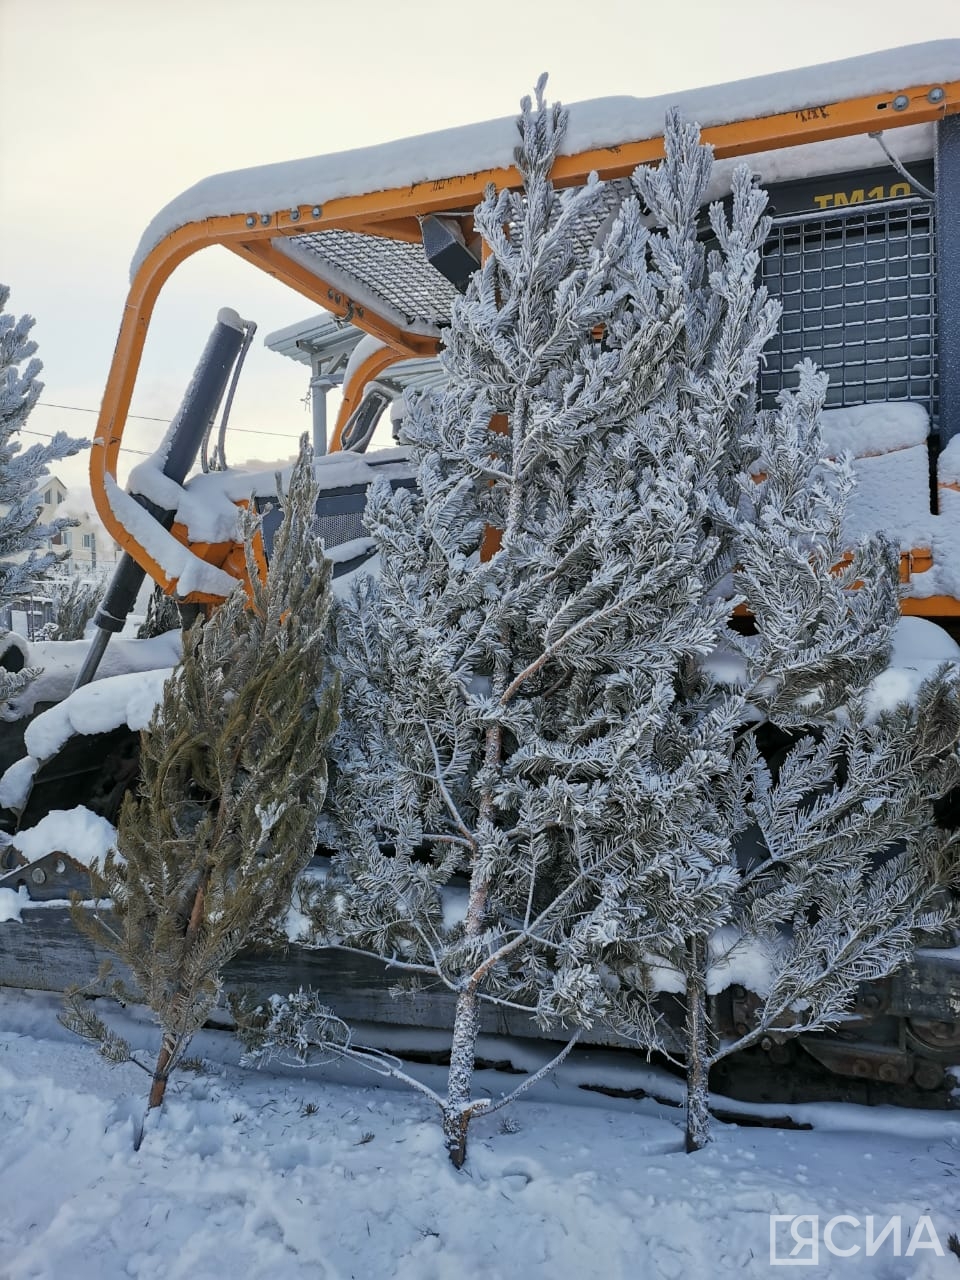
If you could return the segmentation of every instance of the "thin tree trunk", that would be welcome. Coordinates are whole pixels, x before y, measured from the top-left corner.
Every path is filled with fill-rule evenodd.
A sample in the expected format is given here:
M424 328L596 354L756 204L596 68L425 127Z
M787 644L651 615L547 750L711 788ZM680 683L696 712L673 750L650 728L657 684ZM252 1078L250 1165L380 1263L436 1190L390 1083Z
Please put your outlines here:
M442 1112L442 1125L449 1157L457 1169L462 1167L466 1156L467 1132L472 1112L470 1104L475 1060L475 1050L480 1020L479 984L482 979L480 972L475 972L457 996L452 1035L446 1100ZM484 877L471 885L465 921L466 936L476 935L482 931L489 883Z
M176 1042L176 1038L170 1030L165 1030L153 1075L148 1101L148 1111L162 1106L169 1076L170 1066ZM208 885L210 873L208 868L204 873L197 888L184 936L184 957L196 939L203 920L206 889ZM181 979L173 999L175 1008L187 997L187 992Z
M711 1140L709 1104L709 1053L706 996L706 964L707 944L704 936L695 936L688 944L686 975L686 1123L685 1148L688 1153L702 1148Z
M461 1169L466 1159L468 1129L472 1113L471 1100L476 1044L480 1021L479 985L485 971L482 967L470 977L457 999L452 1036L447 1095L442 1112L442 1125L448 1154L455 1168ZM481 548L481 560L487 561L501 549L503 536L516 528L520 511L520 485L516 470L516 448L519 426L523 419L520 392L512 420L503 414L493 415L490 427L499 434L513 433L515 449L514 472L504 531L485 528ZM488 875L479 873L480 851L474 843L470 861L470 889L465 921L465 933L469 938L483 932L490 885ZM486 730L484 766L488 774L499 772L502 756L502 734L499 726L491 726ZM477 829L478 834L495 827L492 785L488 782L481 793ZM496 657L492 685L493 698L500 700L507 686L507 662L502 652Z
M169 1075L169 1069L172 1056L171 1040L164 1035L153 1074L151 1087L148 1099L148 1110L162 1106Z
M458 1170L462 1167L466 1156L468 1127L472 1113L470 1105L475 1058L475 1048L479 1025L479 998L476 986L472 985L458 995L452 1035L447 1095L442 1114L442 1124L447 1150L451 1161Z

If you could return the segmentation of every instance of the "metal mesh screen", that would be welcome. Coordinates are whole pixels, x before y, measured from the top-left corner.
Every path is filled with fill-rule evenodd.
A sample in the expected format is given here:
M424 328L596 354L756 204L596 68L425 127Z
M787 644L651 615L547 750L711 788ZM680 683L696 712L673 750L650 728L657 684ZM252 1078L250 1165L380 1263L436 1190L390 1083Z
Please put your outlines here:
M347 293L351 284L376 297L406 323L442 326L448 324L453 301L457 295L454 286L426 260L422 245L354 232L335 230L306 233L277 243L281 249L289 246L315 260L317 274L334 278ZM626 179L604 184L597 213L579 228L576 247L585 256L601 229L632 187Z
M366 503L366 488L362 485L357 485L330 493L320 493L312 522L312 530L322 540L325 547L329 549L351 540L368 536L363 524L362 518ZM262 516L262 533L265 551L268 557L272 554L273 542L282 519L282 512L275 500L257 498L256 505Z
M452 284L427 262L422 245L340 230L331 230L292 237L288 243L317 258L317 273L324 276L323 263L330 263L339 279L347 278L362 286L365 291L374 294L402 317L406 323L447 324L456 292Z
M826 406L838 407L888 400L914 400L927 404L935 421L937 410L936 315L934 221L930 202L913 200L874 206L860 206L830 217L815 215L775 224L764 250L762 279L784 307L779 334L768 344L760 388L764 405L772 406L781 387L797 385L792 366L807 356L830 375Z
M362 521L367 499L367 484L356 484L335 489L321 491L318 497L311 527L328 551L347 542L370 536ZM261 528L265 552L268 558L272 555L273 543L282 518L281 508L273 498L257 497L256 506L262 517ZM406 476L392 476L390 482L392 489L416 487L413 473Z
M362 518L367 495L363 494L358 497L358 510L351 512L340 512L333 514L327 514L320 511L321 500L312 522L313 532L321 539L326 548L331 548L352 540L369 536L364 526Z

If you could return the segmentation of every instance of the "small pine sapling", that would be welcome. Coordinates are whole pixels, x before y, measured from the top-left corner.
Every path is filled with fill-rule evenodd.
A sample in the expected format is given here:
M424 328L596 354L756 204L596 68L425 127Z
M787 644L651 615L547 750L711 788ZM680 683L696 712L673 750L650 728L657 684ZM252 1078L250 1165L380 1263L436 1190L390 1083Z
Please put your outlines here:
M27 314L18 319L5 310L10 287L0 284L0 604L7 605L34 591L37 583L47 576L63 556L55 552L42 550L48 539L76 522L60 518L45 526L38 521L41 507L37 483L49 474L49 464L76 454L87 443L58 432L47 442L34 444L22 452L19 437L44 386L38 379L43 364L34 356L38 345L28 337L35 321ZM8 671L0 667L0 703L20 694L36 673L30 670Z
M181 624L181 617L176 600L162 591L157 585L148 597L146 614L143 623L138 627L137 639L150 639L179 628Z
M161 1107L167 1082L220 996L223 966L244 947L268 936L289 906L296 878L314 851L317 818L328 784L325 747L337 724L338 682L334 677L317 693L324 671L330 573L312 529L316 490L309 449L304 441L283 502L284 514L264 581L259 576L253 550L256 516L247 515L244 529L251 586L250 599L238 588L205 625L198 624L185 638L184 659L165 686L163 700L142 738L140 788L125 800L119 820L117 845L92 873L94 897L113 900L110 915L74 904L74 919L81 930L127 966L139 994L156 1016L161 1034L147 1108ZM92 1016L80 991L69 992L63 1020L68 1027L99 1042L111 1061L130 1057L129 1049Z
M87 624L95 614L103 593L101 584L85 582L73 577L67 584L56 584L53 589L53 621L51 639L62 641L78 640L83 639Z
M843 536L843 514L853 482L847 462L825 463L819 424L826 379L803 365L796 395L783 395L776 414L758 415L748 439L756 449L759 480L744 479L738 517L730 522L734 587L752 618L751 634L725 637L743 661L743 724L731 745L730 768L715 788L718 811L736 843L727 928L712 938L701 930L675 958L686 984L687 1148L697 1150L709 1140L708 1078L713 1064L772 1035L777 1040L832 1028L851 1010L863 982L885 977L908 958L921 932L939 933L952 923L948 890L956 878L956 835L937 822L936 802L960 783L960 688L955 670L944 669L923 685L913 703L886 706L876 679L888 661L898 609L899 552L880 534L851 549ZM724 1041L710 1033L707 997L730 983L722 977L749 955L762 958L757 1005L746 1031ZM729 689L699 684L699 701L729 696ZM762 753L757 743L764 738L780 748Z

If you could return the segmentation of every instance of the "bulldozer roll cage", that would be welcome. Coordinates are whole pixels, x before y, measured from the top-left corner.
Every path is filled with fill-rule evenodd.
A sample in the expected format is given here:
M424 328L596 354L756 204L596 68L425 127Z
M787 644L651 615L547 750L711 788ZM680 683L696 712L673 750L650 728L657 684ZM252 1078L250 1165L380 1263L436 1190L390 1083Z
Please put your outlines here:
M960 220L948 213L960 206L960 41L946 41L655 100L614 98L573 105L568 136L552 177L557 186L582 184L592 172L610 184L611 202L635 167L661 159L663 114L674 101L700 125L719 162L745 158L757 167L771 194L775 226L764 259L764 280L785 305L782 331L769 352L760 390L769 401L789 379L792 363L808 354L831 373L830 405L860 404L883 398L917 400L930 410L941 448L960 427ZM115 539L166 590L188 601L216 601L216 594L178 590L178 582L126 525L112 497L125 425L155 302L166 280L184 259L211 245L223 246L338 318L380 341L349 378L331 442L334 451L367 386L399 361L436 355L453 299L480 253L471 212L489 184L516 187L520 176L510 162L512 121L502 120L353 152L220 175L197 184L157 215L140 244L102 404L89 466L97 511ZM926 592L922 600L905 600L905 611L960 619L960 600ZM892 168L873 135L886 129L914 169ZM908 578L931 552L918 546L904 568ZM843 161L856 151L858 169Z

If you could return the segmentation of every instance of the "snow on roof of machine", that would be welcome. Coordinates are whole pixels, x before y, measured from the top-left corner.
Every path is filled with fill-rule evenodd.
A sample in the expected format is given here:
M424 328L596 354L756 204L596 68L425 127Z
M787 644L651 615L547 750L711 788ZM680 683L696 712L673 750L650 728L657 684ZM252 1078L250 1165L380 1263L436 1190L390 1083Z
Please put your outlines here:
M340 381L347 384L367 357L384 346L382 342L351 325L346 325L324 312L267 334L264 338L264 346L289 358L312 367L315 362L334 364ZM436 356L395 361L379 380L368 385L383 385L398 391L440 386L445 377Z
M221 215L262 212L359 195L511 165L516 138L514 115L329 155L280 162L206 177L165 206L146 228L133 259L132 274L162 238L186 224ZM565 156L660 136L667 110L675 105L704 128L822 106L843 97L893 92L905 87L960 79L960 40L946 40L913 45L823 64L647 98L615 96L572 103L568 131L561 151Z
M264 335L263 346L306 365L312 365L314 357L329 359L349 355L364 336L363 331L325 312L306 318Z

